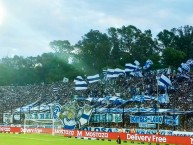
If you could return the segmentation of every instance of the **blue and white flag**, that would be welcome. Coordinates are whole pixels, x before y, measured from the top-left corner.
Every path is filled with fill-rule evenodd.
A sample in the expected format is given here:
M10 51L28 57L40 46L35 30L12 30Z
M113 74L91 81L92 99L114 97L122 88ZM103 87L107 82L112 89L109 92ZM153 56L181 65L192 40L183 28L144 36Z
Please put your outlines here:
M77 110L79 110L79 108L76 102L77 101L67 101L69 102L65 103L64 107L63 105L62 113L64 117L63 119L62 117L62 122L64 125L64 129L70 129L68 130L72 129L76 129L75 128L77 124L76 117L77 119Z
M188 73L181 73L183 74L179 74L179 77L187 79L190 79L190 77Z
M75 84L75 90L86 90L87 88L87 83L84 81L76 81Z
M179 120L180 122L179 117L179 115L173 115L171 116L165 115L164 120L166 125L167 124L173 126L175 126L179 125Z
M172 70L171 69L170 65L167 70L167 74L170 75Z
M83 108L83 114L82 114L80 119L79 120L79 126L80 126L84 125L88 123L93 110L92 106L86 104Z
M131 72L136 71L139 67L130 63L126 64L125 63L125 68L126 66L125 71L126 72Z
M132 97L133 101L137 101L141 102L153 100L155 99L155 97L146 95L136 95Z
M113 77L114 76L115 77L119 77L120 75L124 75L125 74L125 70L124 70L118 68L114 69Z
M190 66L189 65L185 63L181 63L181 68L187 72L190 72Z
M78 82L77 81L79 82L84 80L83 79L81 76L77 76L74 80L74 82Z
M97 75L89 76L87 78L88 82L91 83L98 82L100 79L99 74L95 74Z
M135 65L139 66L140 65L139 61L136 60L134 61Z
M113 97L107 96L106 100L107 98L107 103L110 103L114 105L119 105L123 104L125 100L121 99L120 97L112 96ZM108 100L109 100L109 101L108 102Z
M105 77L110 78L114 78L115 77L114 74L114 69L107 69L107 76Z
M188 59L190 60L187 60L186 64L190 65L190 67L193 67L193 59Z
M64 118L63 123L64 121L64 129L69 129L70 130L75 129L77 122L76 123L75 119L68 120L67 118Z
M137 71L135 72L130 72L130 75L137 77L143 77L143 76L141 71Z
M190 59L185 63L181 63L181 65L182 66L178 67L179 74L178 72L178 77L188 79L190 79L189 73L191 68L192 63L193 65L193 60L191 59Z
M55 104L53 108L53 119L59 119L59 115L62 109L62 106L59 104Z
M168 94L160 94L158 97L158 102L162 104L163 102L163 104L168 103L169 103L169 98Z
M143 69L147 69L151 67L152 64L153 66L153 63L149 58L144 65L143 68Z
M105 78L107 74L107 70L102 70L102 73Z
M53 92L57 93L59 89L57 88L59 87L54 87L53 90Z
M181 74L183 71L181 67L178 67L178 70Z
M159 80L161 82L165 85L167 86L165 87L172 86L171 80L169 78L162 74Z
M160 81L158 79L157 81L158 86L161 90L165 90L166 89L166 85Z
M84 100L91 102L95 99L90 97L88 98L87 98Z

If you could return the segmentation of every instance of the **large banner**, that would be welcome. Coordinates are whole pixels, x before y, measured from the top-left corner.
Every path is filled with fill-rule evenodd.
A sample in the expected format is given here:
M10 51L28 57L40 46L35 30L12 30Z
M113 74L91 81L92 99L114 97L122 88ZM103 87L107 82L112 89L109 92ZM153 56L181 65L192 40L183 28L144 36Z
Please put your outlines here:
M179 117L179 115L167 116L167 114L164 118L165 124L171 125L172 126L176 126L180 124Z
M130 115L130 123L153 123L162 124L163 122L163 116L138 116Z
M101 123L109 122L113 122L117 123L122 122L122 114L115 114L109 113L107 114L93 114L91 117L90 122L98 123L103 122Z
M13 115L10 113L3 113L3 122L7 124L13 123Z
M38 119L36 120L41 119L52 119L51 114L52 113L46 112L40 112L42 113L37 113L25 114L25 119Z
M5 126L0 126L0 132L10 132L17 133L15 132L20 133L21 132L21 128L19 127L11 127L7 126L9 127Z
M121 138L121 140L130 141L149 142L154 143L173 144L174 144L193 145L193 138L189 137L176 136L162 135L143 134L128 133L112 132L98 132L94 131L76 130L57 129L54 130L54 134L74 137L81 138L91 138L106 139L110 139L114 140L118 138L117 137L119 134ZM52 129L44 128L30 128L26 129L21 129L21 132L30 133L45 133L52 134Z
M99 127L85 127L87 126L83 127L82 126L81 130L89 131L100 132L120 132L121 130L126 133L132 132L133 129L129 129L125 128L121 129L117 128ZM160 135L173 136L185 136L192 137L193 139L193 132L178 131L166 130L161 130L160 128L159 133ZM153 134L155 135L157 131L156 129L135 129L136 133L139 134Z
M117 139L117 136L120 135L121 139L127 141L131 141L148 142L155 143L172 144L178 144L189 145L193 145L193 138L189 137L173 136L152 135L144 134L123 133L117 132L101 132L87 131L75 130L71 130L55 129L54 132L56 134L63 134L64 136L68 136L82 138L90 138L107 139L113 139L113 140Z
M139 123L139 127L142 128L156 128L156 124L143 123Z
M159 130L160 135L163 136L175 136L188 137L193 138L193 132L174 131L169 130ZM120 133L121 131L121 129L115 128L96 127L85 127L81 130L83 131L96 132L115 133ZM52 129L50 128L21 128L21 132L32 133L45 133L50 134L52 133ZM156 130L138 129L136 129L136 134L145 135L156 135ZM65 134L71 136L69 135L73 136L74 134L74 130L73 130L55 129L54 132L55 134L59 134L61 135ZM0 127L0 132L7 131L5 132L10 132L11 128L12 127ZM123 132L126 133L130 132L130 130L128 129L123 129ZM17 127L17 131L18 133L18 129Z
M56 129L53 130L53 133L51 128L28 128L12 127L8 127L0 126L0 132L25 133L43 133L52 134L52 133L60 135L83 138L89 138L108 139L117 139L117 136L120 135L121 139L126 141L130 141L149 142L154 143L173 144L178 144L189 145L193 145L193 138L191 137L193 133L191 132L183 132L177 131L173 134L175 134L179 136L164 135L159 135L145 134L141 134L117 132L100 132L94 131L76 130ZM189 136L181 136L184 134L189 134Z
M89 131L102 132L120 132L120 129L116 128L112 128L100 127L90 127L84 126L86 127L82 127L81 130ZM124 132L128 132L130 130L124 129Z

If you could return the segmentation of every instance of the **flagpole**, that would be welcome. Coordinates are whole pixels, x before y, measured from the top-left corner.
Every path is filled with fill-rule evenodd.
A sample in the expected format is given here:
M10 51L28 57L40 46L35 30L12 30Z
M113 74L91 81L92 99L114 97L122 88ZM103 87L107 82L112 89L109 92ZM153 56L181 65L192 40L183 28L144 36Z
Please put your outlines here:
M124 115L125 117L124 110L124 105L123 103L123 107L122 118L122 128L124 128L125 121L124 118L125 118Z
M157 109L158 97L159 93L158 90L159 92L158 87L158 82L157 84L157 96L156 107ZM157 125L157 128L156 128L159 133L159 122ZM159 112L158 111L158 113L159 113Z
M175 132L176 127L175 126L175 113L176 103L176 99L174 99L173 112L173 121L172 126L173 124L173 129ZM173 91L175 91L174 88L175 90L174 86L173 87ZM174 82L173 82L173 85L176 83ZM173 96L173 98L174 98L174 97Z
M110 126L109 116L110 112L110 106L109 105L110 103L108 99L108 108L107 106L108 110L108 113L106 114L107 116L106 120L107 119L108 126L110 129Z

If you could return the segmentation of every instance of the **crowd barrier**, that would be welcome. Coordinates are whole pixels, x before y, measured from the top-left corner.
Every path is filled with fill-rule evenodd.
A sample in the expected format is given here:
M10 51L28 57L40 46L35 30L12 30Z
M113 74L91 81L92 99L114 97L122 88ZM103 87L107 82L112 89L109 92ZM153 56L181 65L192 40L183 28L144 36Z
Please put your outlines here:
M189 137L178 136L160 135L141 134L131 133L111 132L97 132L93 131L77 130L69 130L59 129L55 129L54 132L54 134L58 135L62 135L66 137L85 138L93 139L93 138L97 139L108 140L116 140L119 135L123 141L131 141L158 143L172 144L189 145L193 145L193 138ZM1 127L0 125L0 132L9 133L35 133L39 134L42 133L49 134L53 134L52 129L48 128L26 128L26 129L18 127Z

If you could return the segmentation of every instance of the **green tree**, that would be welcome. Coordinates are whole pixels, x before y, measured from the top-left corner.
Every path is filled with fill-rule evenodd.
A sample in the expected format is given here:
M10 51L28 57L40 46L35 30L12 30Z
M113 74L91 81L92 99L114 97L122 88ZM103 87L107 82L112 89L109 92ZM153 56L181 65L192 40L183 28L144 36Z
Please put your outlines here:
M166 48L173 48L180 51L184 52L186 55L187 56L183 59L186 60L192 58L193 58L193 27L191 26L186 25L186 26L178 28L174 28L170 30L172 31L166 30L164 30L157 35L158 40L160 45L160 48L162 48L162 50Z
M78 42L76 46L79 48L80 52L78 56L79 59L82 65L83 69L86 73L97 73L101 72L101 68L105 67L108 65L108 61L111 48L110 42L107 35L100 32L101 31L95 30L90 30L90 32L89 32L83 36L81 41Z
M8 85L12 84L14 82L12 82L14 78L14 72L13 74L14 70L12 67L11 67L5 64L1 63L0 64L0 84L1 86Z
M120 41L121 42L118 37L119 37L117 29L113 27L112 27L108 29L109 40L111 44L111 49L110 53L109 62L108 64L113 67L118 67L116 66L120 65L120 62L122 58L121 56L120 43L121 45Z
M162 57L163 57L163 63L166 67L171 66L175 68L179 67L181 63L184 59L186 56L187 55L183 52L178 50L176 50L172 48L167 48L165 49L164 49Z
M158 57L159 49L157 43L157 41L152 39L152 35L150 30L147 30L143 32L134 26L130 25L126 27L124 26L120 29L117 30L119 35L120 35L119 38L121 45L120 44L120 49L122 52L122 59L121 61L122 65L129 62L134 62L132 61L137 60L142 63L143 63L148 59L154 55L157 55Z
M67 40L55 40L51 42L50 41L49 46L57 53L65 53L69 54L70 53L74 50L73 46L71 46L70 42Z
M175 29L175 28L171 30L175 33L175 36L176 34L175 39L176 49L182 51L186 54L185 60L187 60L191 58L193 58L193 27L188 25L186 25L186 26L178 28L179 29Z
M175 34L173 32L166 30L162 30L164 31L159 32L157 36L158 40L160 43L161 50L162 49L169 48L170 47L174 47L175 45Z

